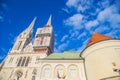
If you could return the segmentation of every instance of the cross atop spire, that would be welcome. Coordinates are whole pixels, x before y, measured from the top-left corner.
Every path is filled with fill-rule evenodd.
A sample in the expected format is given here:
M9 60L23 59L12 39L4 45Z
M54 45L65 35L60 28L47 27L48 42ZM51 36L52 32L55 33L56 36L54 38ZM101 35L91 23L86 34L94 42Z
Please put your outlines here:
M49 26L51 25L51 20L52 16L51 14L46 25L50 25Z

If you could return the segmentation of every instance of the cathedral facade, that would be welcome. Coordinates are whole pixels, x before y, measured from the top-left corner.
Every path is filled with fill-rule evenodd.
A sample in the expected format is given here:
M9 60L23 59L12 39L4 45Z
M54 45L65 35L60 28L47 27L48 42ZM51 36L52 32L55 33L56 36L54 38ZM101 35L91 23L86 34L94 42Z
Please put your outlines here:
M111 38L111 37L103 35L96 33L93 34L90 40L90 41L86 47L81 53L75 52L74 52L54 53L54 33L53 28L51 24L51 15L45 26L41 28L38 28L35 37L33 44L32 41L32 29L33 29L36 18L34 18L34 19L28 27L29 28L25 29L22 33L20 33L15 42L12 49L9 51L7 56L2 63L0 67L0 80L120 80L120 40Z
M28 27L28 28L23 31L17 38L15 43L11 51L10 51L5 59L2 64L2 68L0 72L0 80L75 80L86 80L84 67L83 60L79 55L79 53L73 52L65 52L60 54L56 53L54 53L54 35L53 28L51 24L51 15L46 25L42 28L38 28L36 33L34 42L32 45L32 31L36 18L34 18L34 19Z

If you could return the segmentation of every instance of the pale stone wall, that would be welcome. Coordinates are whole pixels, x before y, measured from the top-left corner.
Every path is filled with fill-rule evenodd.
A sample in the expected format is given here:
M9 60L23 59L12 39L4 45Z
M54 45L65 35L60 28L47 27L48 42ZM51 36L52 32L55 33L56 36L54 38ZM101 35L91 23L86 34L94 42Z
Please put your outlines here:
M31 79L35 77L35 80L74 80L72 79L79 80L86 80L85 72L84 69L83 60L40 60L36 61L36 57L37 58L41 55L37 54L21 54L17 55L8 55L8 58L7 56L6 61L4 66L0 73L0 79L3 80L15 80L13 79L17 80L16 74L17 75L21 73L23 75L18 79L21 80L33 80ZM27 67L25 66L17 66L17 58L22 56L22 57L29 56L32 58ZM57 72L57 70L59 70L63 71L59 73L59 74L61 77L64 71L65 78L63 79L58 79ZM15 57L13 58L13 62L12 60L10 64L9 62L11 57ZM69 71L73 70L73 72L71 72ZM73 74L74 73L76 74Z
M82 56L85 60L85 67L88 80L98 80L108 77L116 76L120 74L119 73L112 70L115 68L120 68L120 40L105 40L107 41L102 41L94 44L90 46L83 51Z

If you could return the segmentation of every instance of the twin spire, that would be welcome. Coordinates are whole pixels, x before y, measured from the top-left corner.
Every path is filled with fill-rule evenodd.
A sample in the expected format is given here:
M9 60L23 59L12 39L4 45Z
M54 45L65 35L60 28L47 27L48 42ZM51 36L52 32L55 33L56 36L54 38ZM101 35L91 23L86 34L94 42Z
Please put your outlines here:
M27 29L29 33L30 32L31 32L33 28L37 17L35 17ZM52 17L51 14L46 24L47 25L49 25L50 27L51 23L51 19Z
M29 35L32 31L37 17L35 17L29 26L25 31L27 30L27 32ZM51 14L46 24L48 26L52 25L51 24L51 19L52 17Z

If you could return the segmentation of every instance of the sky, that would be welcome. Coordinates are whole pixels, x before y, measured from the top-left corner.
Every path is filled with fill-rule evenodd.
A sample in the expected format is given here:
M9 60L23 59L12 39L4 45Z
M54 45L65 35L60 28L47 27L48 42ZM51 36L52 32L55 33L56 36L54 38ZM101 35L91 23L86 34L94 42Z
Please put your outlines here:
M46 24L48 19L51 14L52 16L52 25L54 30L55 36L55 45L54 50L55 52L72 51L80 52L85 48L93 33L96 32L115 38L120 39L120 0L0 0L0 62L4 59L15 42L16 38L21 32L27 28L35 16L37 19L35 23L33 34L33 40L37 29L42 27Z

